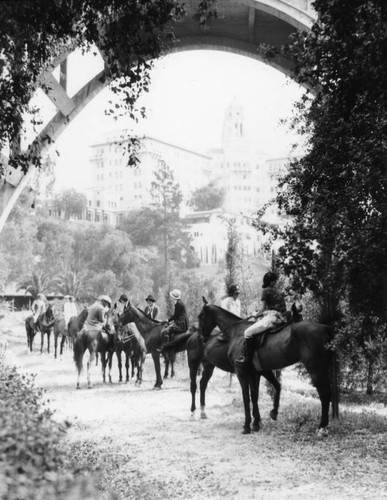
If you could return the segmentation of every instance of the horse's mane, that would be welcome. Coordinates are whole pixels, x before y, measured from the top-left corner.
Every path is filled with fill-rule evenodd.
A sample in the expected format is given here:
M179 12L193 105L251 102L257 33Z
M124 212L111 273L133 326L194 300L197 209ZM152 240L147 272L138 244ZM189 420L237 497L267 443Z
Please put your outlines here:
M211 306L221 310L223 312L224 312L231 317L229 318L232 319L236 321L242 321L245 319L225 309L220 306L213 304L209 304L206 306Z

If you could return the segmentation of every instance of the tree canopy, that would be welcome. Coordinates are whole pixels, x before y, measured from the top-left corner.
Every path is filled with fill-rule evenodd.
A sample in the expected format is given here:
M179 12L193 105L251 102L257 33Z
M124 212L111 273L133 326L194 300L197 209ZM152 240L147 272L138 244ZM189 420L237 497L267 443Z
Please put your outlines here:
M30 164L41 166L41 147L51 141L48 136L42 138L42 142L26 152L20 151L20 139L25 123L26 116L30 116L32 125L39 125L39 110L30 106L31 97L42 82L43 72L51 69L70 51L78 47L87 50L97 46L103 56L112 90L121 97L122 107L109 110L114 113L126 112L134 119L135 102L142 91L147 91L149 84L149 70L153 60L170 47L174 40L172 24L185 14L184 5L178 0L145 0L141 2L134 0L26 0L19 1L4 0L0 4L0 151L10 150L10 164L28 171ZM205 23L207 18L213 16L212 1L198 1L196 16L199 23ZM4 173L5 163L1 159L0 174Z
M82 218L82 215L87 206L87 200L86 196L82 193L78 192L74 189L67 189L57 194L54 199L54 206L57 211L63 212L65 219L70 219L71 217L75 217Z
M306 154L300 159L291 162L288 174L282 179L280 192L277 199L279 206L290 218L291 222L279 235L285 242L280 251L280 259L285 272L292 277L293 288L300 293L310 289L319 301L326 321L338 321L341 317L345 324L343 343L349 334L348 322L355 317L354 328L361 326L359 341L366 351L371 342L374 353L375 342L381 347L384 341L380 335L387 320L387 40L387 5L381 0L317 0L313 3L319 17L310 32L296 33L287 51L296 63L294 76L297 81L309 88L297 108L297 113L293 124L306 138Z
M221 207L224 201L225 195L225 189L218 185L215 181L211 181L210 183L202 187L198 188L193 192L191 197L189 201L189 205L196 211L200 211L211 210Z

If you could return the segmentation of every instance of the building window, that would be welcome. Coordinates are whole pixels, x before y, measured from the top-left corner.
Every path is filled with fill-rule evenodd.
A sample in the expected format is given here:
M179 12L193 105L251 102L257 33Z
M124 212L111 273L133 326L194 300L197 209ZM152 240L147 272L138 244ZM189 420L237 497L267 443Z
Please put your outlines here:
M100 207L100 200L97 200L96 202L96 206L99 207Z

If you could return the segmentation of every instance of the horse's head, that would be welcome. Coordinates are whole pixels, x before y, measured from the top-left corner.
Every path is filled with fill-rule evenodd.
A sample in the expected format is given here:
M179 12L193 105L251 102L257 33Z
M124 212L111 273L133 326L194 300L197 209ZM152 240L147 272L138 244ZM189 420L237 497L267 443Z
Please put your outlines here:
M55 319L53 307L51 304L48 304L45 314L45 316L47 323L50 323L54 321Z
M115 332L115 316L113 310L114 309L109 309L106 316L106 322L104 328L105 331L110 334L114 334Z
M210 334L217 324L213 316L210 311L211 305L204 296L203 298L203 306L201 311L198 317L198 330L201 337L205 339L209 338Z
M119 327L123 326L134 321L136 317L136 310L129 300L123 312L118 319L116 325Z

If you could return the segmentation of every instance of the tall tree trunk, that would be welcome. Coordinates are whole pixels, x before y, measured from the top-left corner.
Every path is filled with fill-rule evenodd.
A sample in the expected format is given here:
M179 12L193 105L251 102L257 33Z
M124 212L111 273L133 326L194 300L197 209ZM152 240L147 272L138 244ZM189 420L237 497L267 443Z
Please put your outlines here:
M367 395L372 395L373 393L373 386L374 366L374 362L370 360L368 363L367 383L366 392Z

